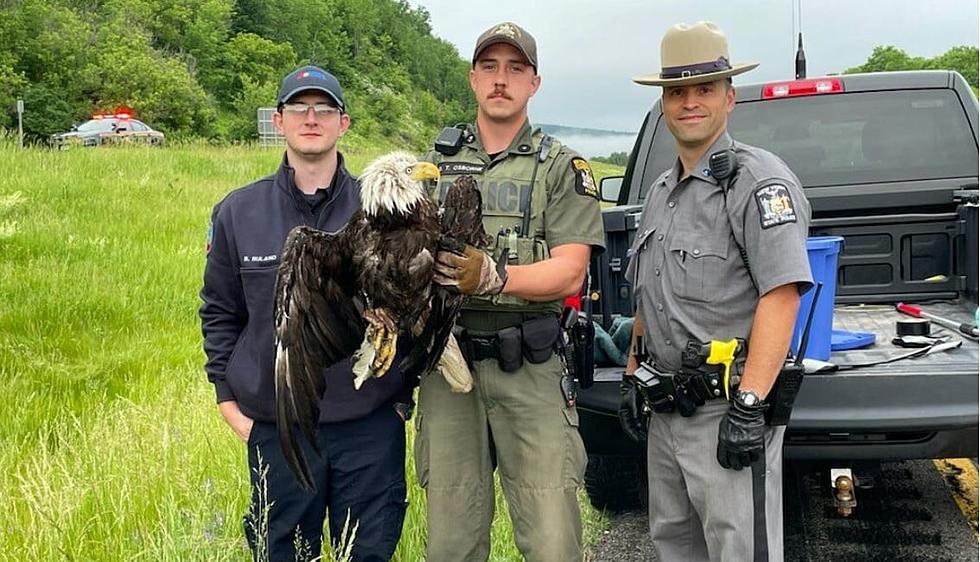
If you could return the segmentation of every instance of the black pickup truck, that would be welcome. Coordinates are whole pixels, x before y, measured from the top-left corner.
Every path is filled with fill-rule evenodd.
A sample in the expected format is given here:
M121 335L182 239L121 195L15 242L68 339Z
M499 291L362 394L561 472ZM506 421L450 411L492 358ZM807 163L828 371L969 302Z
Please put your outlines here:
M736 140L768 149L781 157L800 178L813 209L811 236L843 236L844 242L838 260L834 327L875 333L877 343L866 349L833 353L830 362L845 364L876 362L909 351L891 344L900 315L893 306L898 302L916 302L926 311L972 324L977 305L978 271L977 193L978 181L978 102L961 75L946 70L848 75L765 84L739 85L728 129ZM789 424L783 456L789 460L826 461L835 467L866 466L888 460L978 456L978 347L975 339L963 337L963 347L920 358L832 373L805 375ZM591 265L595 319L607 329L616 317L634 314L633 290L623 275L647 188L676 160L675 146L657 100L644 120L623 178L606 178L602 184L603 198L617 204L602 211L608 250ZM579 392L580 430L590 457L585 486L594 506L613 510L636 507L646 500L645 449L624 437L616 416L622 367L596 365L595 385ZM944 330L933 323L933 333Z

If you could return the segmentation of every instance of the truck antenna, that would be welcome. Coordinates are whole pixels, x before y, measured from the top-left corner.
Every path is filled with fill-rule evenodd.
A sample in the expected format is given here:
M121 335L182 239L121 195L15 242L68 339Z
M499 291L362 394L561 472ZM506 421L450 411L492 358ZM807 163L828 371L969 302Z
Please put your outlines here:
M806 78L806 59L803 44L803 37L802 32L799 32L798 41L798 48L796 53L795 70L795 78L798 80Z

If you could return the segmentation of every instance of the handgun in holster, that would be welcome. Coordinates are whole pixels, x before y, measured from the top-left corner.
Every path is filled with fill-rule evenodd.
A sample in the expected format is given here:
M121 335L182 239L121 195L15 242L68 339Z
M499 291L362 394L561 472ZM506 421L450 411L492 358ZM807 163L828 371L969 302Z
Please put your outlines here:
M594 361L593 350L595 334L594 327L588 314L569 306L563 309L560 320L561 332L559 341L563 348L569 371L582 389L586 389L592 386L594 382Z
M675 412L675 398L677 394L677 389L674 383L674 374L658 369L651 361L644 360L638 363L638 367L634 372L632 380L639 390L640 394L647 406L653 412L663 414Z
M631 376L624 379L636 386L647 408L656 413L670 413L674 411L674 404L673 404L675 389L672 383L672 375L659 370L651 360L641 334L634 337L634 343L631 353L637 364L637 368Z
M557 351L563 363L564 371L559 382L562 394L568 407L575 406L577 394L574 382L578 379L580 366L575 349L575 342L572 330L577 317L577 311L570 306L563 309L559 321L559 327L557 343Z

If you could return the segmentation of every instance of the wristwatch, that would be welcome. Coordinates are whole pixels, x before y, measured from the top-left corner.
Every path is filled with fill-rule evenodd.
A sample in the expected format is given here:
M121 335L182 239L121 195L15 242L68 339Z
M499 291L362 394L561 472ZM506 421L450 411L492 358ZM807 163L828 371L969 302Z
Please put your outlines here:
M741 404L748 407L757 407L762 403L762 399L751 390L741 390L735 395L735 400Z

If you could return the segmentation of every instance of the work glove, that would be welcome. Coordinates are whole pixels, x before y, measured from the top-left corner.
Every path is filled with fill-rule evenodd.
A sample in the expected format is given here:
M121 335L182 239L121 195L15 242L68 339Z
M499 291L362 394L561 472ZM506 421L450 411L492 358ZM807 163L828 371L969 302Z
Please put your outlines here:
M717 459L722 468L738 470L747 467L763 458L766 432L764 417L767 406L765 402L761 401L753 405L748 405L737 398L732 400L729 410L720 422L717 450Z
M465 295L483 296L501 294L508 277L503 262L498 264L486 253L470 245L466 245L461 252L441 249L436 253L434 282L438 284L452 288Z
M638 443L644 443L647 438L647 432L648 414L634 376L624 374L620 384L620 391L621 399L618 411L618 416L622 429L631 440Z

